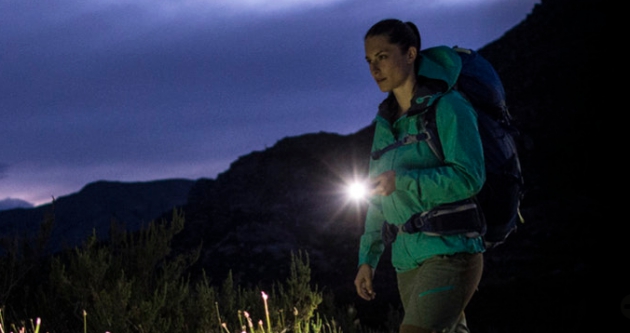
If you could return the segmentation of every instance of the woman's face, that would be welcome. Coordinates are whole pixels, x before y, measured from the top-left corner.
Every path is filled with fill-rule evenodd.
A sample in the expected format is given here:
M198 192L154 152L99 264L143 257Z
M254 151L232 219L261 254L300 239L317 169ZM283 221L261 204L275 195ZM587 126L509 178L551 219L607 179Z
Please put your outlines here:
M390 92L402 86L406 81L414 78L414 62L416 55L415 48L411 48L406 52L402 52L398 45L389 43L387 36L381 35L367 37L364 42L366 59L369 65L371 74L382 92Z

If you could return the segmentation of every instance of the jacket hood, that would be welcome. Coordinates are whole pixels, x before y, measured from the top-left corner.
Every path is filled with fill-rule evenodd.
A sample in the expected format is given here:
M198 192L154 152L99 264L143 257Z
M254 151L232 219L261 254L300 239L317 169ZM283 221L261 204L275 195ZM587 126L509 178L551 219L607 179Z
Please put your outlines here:
M462 69L462 62L461 58L453 48L446 46L438 46L423 50L420 54L420 59L418 73L419 86L416 91L412 100L412 105L408 114L411 115L422 112L427 106L431 105L439 98L454 87L457 80ZM394 96L391 93L379 106L379 110L378 114L385 119L391 119L398 104Z
M421 58L418 71L418 75L430 79L442 81L446 86L446 90L450 90L455 84L462 68L462 61L460 57L453 48L446 46L437 46L420 51Z

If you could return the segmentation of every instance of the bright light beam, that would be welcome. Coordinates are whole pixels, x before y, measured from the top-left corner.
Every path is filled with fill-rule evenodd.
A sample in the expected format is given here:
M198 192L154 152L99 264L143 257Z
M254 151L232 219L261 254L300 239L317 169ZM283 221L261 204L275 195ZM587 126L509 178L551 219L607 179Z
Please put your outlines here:
M353 199L356 200L361 200L367 197L367 196L369 192L369 187L363 182L356 181L356 182L349 184L347 188L348 195Z

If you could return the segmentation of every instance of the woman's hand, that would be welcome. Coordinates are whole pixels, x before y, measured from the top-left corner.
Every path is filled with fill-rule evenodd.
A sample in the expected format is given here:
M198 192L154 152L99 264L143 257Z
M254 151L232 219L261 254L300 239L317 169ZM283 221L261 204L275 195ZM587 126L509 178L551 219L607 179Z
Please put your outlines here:
M373 195L377 195L388 196L396 190L396 174L394 170L389 170L379 175L373 179L374 186L372 192Z
M375 294L373 290L372 279L373 281L373 271L372 267L367 264L362 264L360 267L354 282L356 289L358 295L362 298L369 301L375 298Z

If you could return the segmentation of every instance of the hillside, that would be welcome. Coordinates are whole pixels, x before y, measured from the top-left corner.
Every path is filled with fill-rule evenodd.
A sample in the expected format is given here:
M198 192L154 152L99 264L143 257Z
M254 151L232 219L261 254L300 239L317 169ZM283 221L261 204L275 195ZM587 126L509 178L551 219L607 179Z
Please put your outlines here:
M3 200L0 200L0 211L5 210L7 210L17 208L32 208L33 206L32 204L26 201L19 199L9 198L7 198Z
M194 184L193 180L173 179L147 182L130 182L100 181L88 184L78 192L67 196L56 198L54 203L26 209L20 208L0 211L0 235L9 237L15 235L29 237L34 237L46 215L54 212L55 220L48 245L47 252L52 253L67 247L71 248L77 246L94 232L101 239L107 238L109 228L112 222L120 224L130 230L136 230L175 208L185 204L188 193Z

